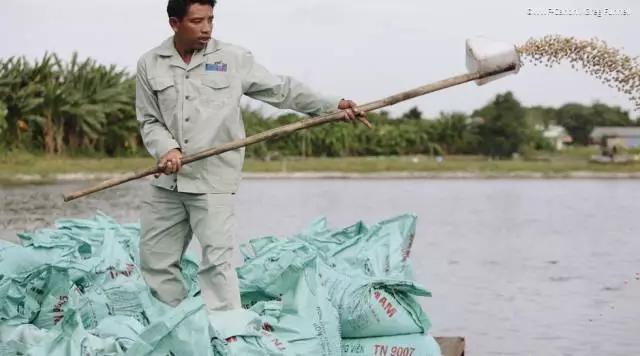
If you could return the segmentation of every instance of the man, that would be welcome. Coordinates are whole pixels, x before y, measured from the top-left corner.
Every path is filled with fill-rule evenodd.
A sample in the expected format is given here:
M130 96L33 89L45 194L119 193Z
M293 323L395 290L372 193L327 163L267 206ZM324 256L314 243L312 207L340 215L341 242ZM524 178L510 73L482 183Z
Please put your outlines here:
M146 148L156 159L164 174L156 176L141 214L141 231L140 252L142 273L154 296L166 304L175 306L188 296L180 270L180 261L194 233L202 246L202 261L198 276L202 296L209 311L227 310L241 307L237 276L231 263L233 247L233 197L238 187L245 150L240 149L182 166L181 161L182 156L242 138L245 134L239 104L242 94L281 108L285 108L312 115L325 114L339 109L344 110L345 120L352 120L364 114L356 111L354 102L349 100L332 100L320 97L293 78L273 75L255 61L251 53L243 48L211 38L215 0L169 0L167 8L169 23L175 34L160 45L142 56L137 66L136 107L141 133Z

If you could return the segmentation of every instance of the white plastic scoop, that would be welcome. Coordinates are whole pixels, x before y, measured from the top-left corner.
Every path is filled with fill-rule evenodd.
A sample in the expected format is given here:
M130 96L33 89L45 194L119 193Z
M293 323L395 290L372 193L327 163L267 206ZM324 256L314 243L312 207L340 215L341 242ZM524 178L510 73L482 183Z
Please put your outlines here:
M466 40L466 67L470 73L489 73L498 71L503 68L511 67L515 66L514 69L494 75L479 79L475 81L477 85L482 85L510 74L514 74L518 72L520 67L520 57L514 45L503 42L495 41L482 37L471 38Z

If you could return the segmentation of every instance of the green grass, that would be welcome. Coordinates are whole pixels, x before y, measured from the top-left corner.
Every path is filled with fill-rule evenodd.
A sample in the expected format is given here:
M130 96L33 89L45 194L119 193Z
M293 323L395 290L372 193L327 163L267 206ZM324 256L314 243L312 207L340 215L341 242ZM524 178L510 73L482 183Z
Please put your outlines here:
M492 160L483 156L461 155L445 156L443 162L437 162L434 157L428 156L357 157L335 158L289 158L284 160L267 162L255 160L248 160L245 165L245 171L254 172L299 172L303 171L314 172L332 171L365 173L372 172L398 171L403 172L457 172L500 173L526 172L541 173L563 173L579 171L608 172L640 172L640 162L625 164L604 164L589 162L591 155L598 154L598 149L591 147L579 147L565 150L561 152L545 153L536 153L534 157L505 160Z
M426 156L412 156L408 157L361 157L290 159L283 161L266 162L250 160L245 163L245 171L252 172L299 172L303 171L314 172L332 171L364 173L371 172L399 171L414 172L453 172L504 173L523 172L546 173L564 173L576 171L615 172L640 172L640 163L607 165L603 164L591 163L586 159L568 159L564 157L559 157L546 160L489 160L483 157L469 156L447 156L442 163L436 162L434 158Z
M54 181L54 176L58 174L73 173L122 173L148 167L154 164L154 160L150 158L101 158L53 156L36 155L20 152L8 154L0 155L0 184L5 185L24 184L24 179L19 175L35 175L40 176L29 183L44 184Z
M150 158L98 158L76 157L54 156L34 155L26 153L17 153L13 154L0 156L0 171L2 175L15 174L25 174L29 175L34 174L45 176L56 174L81 172L98 173L125 172L147 167L153 165L154 161Z
M444 162L437 162L434 157L426 156L355 157L335 158L289 158L272 161L246 159L244 172L351 172L355 173L396 172L461 172L498 174L502 173L527 172L550 174L559 174L577 171L606 172L640 172L640 163L618 164L602 164L589 162L589 157L593 154L597 154L597 150L592 148L578 148L556 153L537 154L529 159L493 160L480 156L445 156ZM124 173L150 167L154 164L153 159L136 157L124 158L94 158L34 155L25 153L0 154L0 183L7 184L23 181L16 175L38 175L38 182L49 182L56 174L75 173Z

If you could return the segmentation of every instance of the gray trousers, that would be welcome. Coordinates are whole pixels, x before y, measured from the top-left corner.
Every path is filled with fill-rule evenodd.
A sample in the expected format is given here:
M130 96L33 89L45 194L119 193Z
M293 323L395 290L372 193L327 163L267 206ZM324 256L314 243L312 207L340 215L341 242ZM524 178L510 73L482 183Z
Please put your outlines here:
M202 259L198 275L202 296L209 312L241 308L237 274L232 264L234 241L233 235L234 227L233 194L198 194L184 193L151 186L151 192L143 204L141 215L141 233L140 246L141 272L153 295L162 302L172 306L178 305L188 294L180 269L180 261L190 242L194 232L202 247Z

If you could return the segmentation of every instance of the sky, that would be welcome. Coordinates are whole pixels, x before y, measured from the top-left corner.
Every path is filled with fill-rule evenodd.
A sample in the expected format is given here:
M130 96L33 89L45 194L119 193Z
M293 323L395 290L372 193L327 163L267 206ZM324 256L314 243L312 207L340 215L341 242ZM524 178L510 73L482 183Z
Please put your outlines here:
M214 37L250 49L259 61L274 73L291 75L323 94L350 98L361 104L465 72L465 39L480 36L519 45L531 37L558 34L586 39L596 37L632 56L640 56L640 3L632 0L582 1L525 1L487 0L483 1L369 0L219 0L215 10ZM3 10L0 14L0 57L23 56L32 59L40 57L48 50L68 59L75 50L83 57L91 57L104 64L115 64L133 71L139 57L171 35L167 20L165 0L3 0ZM398 104L388 109L396 116L416 105L428 116L436 116L440 112L462 111L468 113L486 104L497 94L511 90L524 105L541 105L557 107L569 102L588 104L597 101L634 110L627 97L584 73L574 71L567 65L549 69L527 65L517 74L480 86L468 83ZM586 9L603 9L628 10L629 16L597 16L585 14ZM572 16L564 15L533 16L527 13L549 8L580 13ZM253 102L246 102L268 114L278 114L275 109L264 108ZM634 111L632 117L640 117L640 112Z

